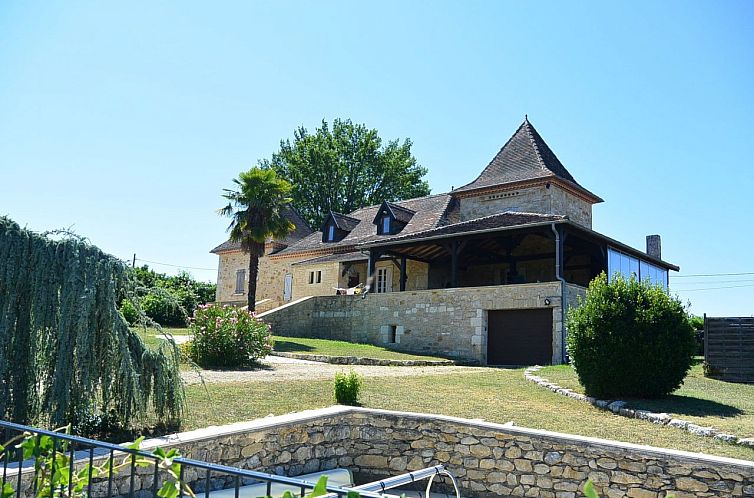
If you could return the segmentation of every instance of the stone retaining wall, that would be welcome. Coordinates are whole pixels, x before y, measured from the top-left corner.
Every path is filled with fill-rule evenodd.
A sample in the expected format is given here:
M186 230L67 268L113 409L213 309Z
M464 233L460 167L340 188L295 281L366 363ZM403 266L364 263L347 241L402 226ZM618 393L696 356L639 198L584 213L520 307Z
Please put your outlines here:
M337 356L302 353L277 352L273 351L270 355L332 364L349 365L388 366L453 366L455 363L451 360L418 360L382 359L376 358L349 356Z
M284 336L325 338L390 346L397 350L420 354L443 356L469 362L485 364L487 349L487 326L486 319L488 310L551 308L553 313L553 364L561 363L561 290L559 281L528 284L427 290L371 294L364 299L360 296L320 296L302 299L258 316L272 326L275 334ZM576 294L573 289L569 285L569 293ZM547 298L551 304L544 304Z
M548 498L574 498L579 496L585 480L592 479L603 497L661 498L671 491L678 498L718 496L754 496L754 462L656 448L443 416L405 413L337 406L329 408L205 429L147 441L144 446L178 447L185 456L211 462L282 474L294 475L340 467L350 468L362 482L442 463L460 480L463 496L474 498L498 496L538 496ZM150 489L152 475L148 470L136 477L137 489ZM214 488L230 485L230 481L214 476L211 483ZM126 472L119 479L119 491L127 490L129 479ZM193 483L197 491L203 491L203 480ZM204 477L188 470L187 478Z

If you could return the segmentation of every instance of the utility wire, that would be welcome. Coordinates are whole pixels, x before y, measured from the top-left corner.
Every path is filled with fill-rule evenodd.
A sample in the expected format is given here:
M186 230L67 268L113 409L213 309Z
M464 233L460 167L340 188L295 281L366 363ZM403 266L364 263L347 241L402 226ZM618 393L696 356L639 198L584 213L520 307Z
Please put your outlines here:
M212 271L216 271L216 268L210 268L192 267L188 266L171 264L142 259L140 258L136 258L136 261L171 267L186 269L201 270Z
M729 276L737 276L750 275L754 275L754 272L740 272L738 273L725 273L703 274L698 274L676 275L670 275L671 278L678 278L699 277L706 277Z
M714 287L708 288L686 289L675 289L675 287L671 287L671 291L676 290L681 293L689 292L702 291L713 290L726 289L737 288L754 287L754 284L747 284L749 285L731 286Z
M686 281L675 283L674 286L683 285L705 285L716 284L743 283L747 283L754 282L754 279L742 279L738 280L732 280L708 281L690 282Z

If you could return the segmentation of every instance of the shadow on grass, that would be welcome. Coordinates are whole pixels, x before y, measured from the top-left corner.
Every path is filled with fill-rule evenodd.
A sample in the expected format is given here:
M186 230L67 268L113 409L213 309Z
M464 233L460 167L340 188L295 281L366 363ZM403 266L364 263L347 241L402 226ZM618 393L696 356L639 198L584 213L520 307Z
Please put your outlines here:
M677 395L670 395L664 398L652 399L625 399L633 409L642 409L657 412L667 412L685 415L703 417L707 416L730 417L734 417L743 414L743 411L733 406L709 400L687 396Z
M275 370L272 366L268 364L260 362L255 362L248 365L243 366L231 367L219 367L215 366L207 367L199 367L204 370L211 371L248 371Z
M314 350L314 347L293 341L289 340L282 340L276 339L274 343L274 350L278 352L309 352Z

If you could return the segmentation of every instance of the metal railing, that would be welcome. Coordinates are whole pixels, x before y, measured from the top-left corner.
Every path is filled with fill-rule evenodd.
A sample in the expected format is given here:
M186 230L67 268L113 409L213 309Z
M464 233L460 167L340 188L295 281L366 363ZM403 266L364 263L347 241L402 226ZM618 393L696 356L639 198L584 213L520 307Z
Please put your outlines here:
M24 457L24 451L13 444L3 452L1 491L9 484L13 487L15 497L42 496L46 498L113 497L144 498L158 495L161 480L165 482L167 475L160 467L161 457L148 451L71 435L59 432L35 428L0 420L1 445L19 435L24 438L33 437L38 446L46 436L45 444L51 440L51 458L44 457L51 467L40 470L40 463L33 457ZM186 458L178 457L171 461L180 466L178 477L178 498L191 494L194 487L202 491L195 496L209 498L213 490L231 488L235 490L235 498L239 498L241 487L251 484L266 483L266 496L270 496L272 484L281 484L298 489L301 497L314 489L316 483L290 477L243 469ZM332 497L345 498L349 492L355 492L365 498L383 498L384 494L369 489L359 489L327 485L326 489ZM67 474L66 484L50 484L48 489L37 489L37 478L40 471ZM151 462L154 468L149 471L153 473L150 485L146 488L136 483L136 475L147 476L147 472L141 471L143 462ZM80 490L74 483L73 472L86 472L88 468L88 477L82 480L86 483ZM115 475L116 461L121 461L121 466L128 467L129 473ZM105 475L93 470L98 462L105 463L98 468L105 470ZM129 485L124 489L117 480L127 480ZM60 462L65 462L66 468L55 467Z

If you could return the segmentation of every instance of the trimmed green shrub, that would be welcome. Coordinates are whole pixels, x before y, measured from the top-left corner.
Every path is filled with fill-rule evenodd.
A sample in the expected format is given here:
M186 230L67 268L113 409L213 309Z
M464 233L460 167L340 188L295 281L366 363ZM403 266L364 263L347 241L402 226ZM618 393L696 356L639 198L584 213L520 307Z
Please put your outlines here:
M144 313L150 318L159 324L163 326L185 327L187 323L187 314L185 309L175 295L161 288L152 288L148 294L141 299L140 305Z
M181 272L173 276L156 272L145 266L130 270L136 285L136 296L129 296L136 301L131 303L130 307L122 300L120 310L129 323L133 325L140 322L138 315L133 304L137 304L148 318L163 326L184 327L198 305L214 300L216 285L195 280L188 272Z
M335 399L338 404L356 406L360 403L358 400L362 383L362 379L357 373L352 370L349 374L342 372L336 373L335 377L334 388Z
M599 398L634 397L657 397L667 395L679 387L690 368L696 347L694 333L680 300L669 295L661 287L638 281L634 278L628 280L617 275L609 282L604 272L591 282L586 297L579 307L569 310L567 321L567 345L572 364L587 394Z
M193 338L187 347L189 358L199 365L206 368L229 368L250 366L271 352L273 344L271 329L269 325L256 318L255 314L229 305L198 305L190 322Z

